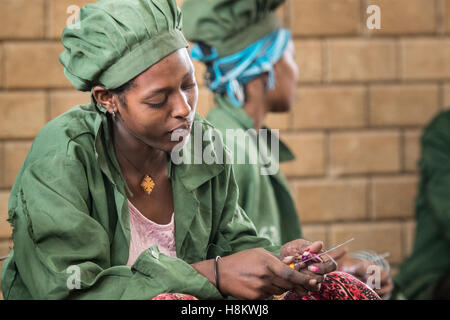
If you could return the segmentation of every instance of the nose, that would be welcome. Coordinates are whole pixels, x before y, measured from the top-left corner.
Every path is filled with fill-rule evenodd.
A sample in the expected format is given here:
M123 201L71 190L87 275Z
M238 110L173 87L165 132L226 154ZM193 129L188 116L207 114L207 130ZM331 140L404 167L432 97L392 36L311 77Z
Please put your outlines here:
M172 117L177 118L187 118L190 114L193 108L190 105L187 98L186 94L183 92L179 92L176 99L172 113Z

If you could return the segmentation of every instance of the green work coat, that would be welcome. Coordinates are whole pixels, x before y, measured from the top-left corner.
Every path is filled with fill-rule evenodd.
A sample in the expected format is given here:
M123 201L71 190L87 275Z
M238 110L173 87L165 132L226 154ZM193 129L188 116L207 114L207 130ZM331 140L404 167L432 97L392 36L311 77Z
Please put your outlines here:
M419 163L420 174L421 174L418 193L416 200L416 230L413 251L409 257L402 264L394 280L395 286L394 298L419 299L432 299L436 286L441 278L445 276L450 276L450 111L445 111L436 117L426 129L421 139L422 153Z
M113 149L110 118L106 116L106 111L91 99L91 104L77 106L47 124L37 136L15 181L9 200L9 220L13 227L14 246L2 268L2 291L5 299L60 299L65 298L88 299L148 299L164 292L178 292L190 294L202 299L221 299L221 295L209 281L193 269L190 264L217 256L224 256L250 248L264 247L278 254L280 247L273 247L267 239L257 237L254 226L237 202L238 192L231 166L226 164L174 164L168 156L169 174L173 190L175 218L175 239L177 259L160 253L156 246L145 250L131 267L126 266L129 254L130 232L126 187ZM195 120L206 131L211 125L197 114ZM204 137L204 145L209 143L208 137Z
M234 157L233 169L239 189L239 203L255 225L260 236L267 237L275 244L279 245L301 237L301 230L299 220L287 181L279 169L275 174L261 175L262 167L267 167L263 164L270 161L259 161L255 164L249 160L252 154L268 155L271 159L270 163L294 160L294 156L287 146L275 136L271 135L269 129L264 127L269 133L266 140L252 139L241 134L235 139L226 139L228 130L245 132L254 128L253 121L247 114L243 108L235 107L226 96L215 94L215 107L208 113L207 118L221 133L229 149ZM279 159L276 159L276 153L272 150L274 142L279 144ZM238 156L245 153L246 163L238 162Z

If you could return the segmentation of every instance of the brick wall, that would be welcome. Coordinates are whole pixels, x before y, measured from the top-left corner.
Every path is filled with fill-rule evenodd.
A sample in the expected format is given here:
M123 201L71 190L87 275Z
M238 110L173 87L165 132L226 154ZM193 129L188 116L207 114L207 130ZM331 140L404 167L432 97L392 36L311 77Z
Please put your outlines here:
M297 154L297 161L281 166L289 180L306 236L312 239L321 239L329 246L353 236L357 239L350 245L350 249L371 249L381 253L388 251L392 254L389 259L395 268L410 251L414 233L414 200L418 178L416 164L420 150L418 141L423 128L435 114L450 104L450 0L288 0L278 13L293 32L300 75L296 102L290 114L269 115L268 126L281 129L281 135ZM65 78L57 57L63 48L58 39L69 15L67 7L95 1L71 0L0 0L0 256L6 255L11 247L9 226L6 222L9 190L35 135L48 121L75 105L89 101L89 94L76 92ZM197 76L201 87L198 111L205 115L212 104L212 97L202 82L203 67L195 62ZM366 9L372 3L381 7L382 30L368 30Z

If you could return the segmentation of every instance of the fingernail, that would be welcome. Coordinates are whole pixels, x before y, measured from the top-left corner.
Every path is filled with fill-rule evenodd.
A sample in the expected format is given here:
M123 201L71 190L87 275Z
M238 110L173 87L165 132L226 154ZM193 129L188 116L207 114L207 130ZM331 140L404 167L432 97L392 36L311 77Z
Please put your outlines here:
M308 270L314 272L318 272L319 270L319 268L317 266L311 265L309 267L308 265Z
M320 291L320 284L316 284L318 285L315 285L315 287L313 291L316 293L319 293Z
M317 280L315 279L311 279L309 282L309 283L311 286L315 286L317 284Z

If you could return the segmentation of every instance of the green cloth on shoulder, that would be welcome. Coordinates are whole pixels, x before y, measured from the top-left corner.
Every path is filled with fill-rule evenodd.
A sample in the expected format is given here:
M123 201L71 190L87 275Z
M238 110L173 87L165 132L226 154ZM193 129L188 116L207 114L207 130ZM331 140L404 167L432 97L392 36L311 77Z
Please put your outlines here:
M179 292L193 295L200 299L222 299L221 295L213 285L189 265L203 260L232 254L250 248L263 247L278 255L281 247L275 247L266 239L257 236L254 225L238 204L238 191L231 165L225 164L173 164L168 156L169 173L174 195L176 259L158 252L157 247L150 248L141 254L131 268L127 266L130 238L129 213L125 184L113 148L110 119L103 108L91 98L91 104L77 106L48 123L35 139L11 190L8 208L10 222L13 227L13 238L14 246L2 268L2 291L5 299L148 299L164 292ZM197 115L194 121L206 133L212 128L209 123ZM204 149L212 144L211 137L204 133ZM79 289L76 279L79 274Z
M415 209L416 219L416 230L413 251L401 266L394 280L396 286L394 297L402 296L408 299L433 299L434 291L441 278L450 275L450 111L445 111L438 115L425 130L421 140L422 151L419 166L421 176Z
M234 159L233 166L236 181L239 188L239 203L255 225L259 236L267 237L275 244L279 245L301 237L301 229L299 220L286 178L279 169L275 174L265 175L261 174L266 166L262 163L274 163L294 160L294 156L287 146L276 136L270 135L270 129L264 127L268 132L267 141L261 142L243 134L248 130L253 130L253 121L247 114L244 109L235 107L229 98L216 93L215 98L216 106L208 113L207 118L221 133L224 140ZM263 155L271 155L270 161L251 162L250 158L258 158L259 151ZM279 145L279 159L276 159L272 146L273 142ZM236 138L226 139L228 129L237 134ZM245 163L239 160L242 155L245 155Z

